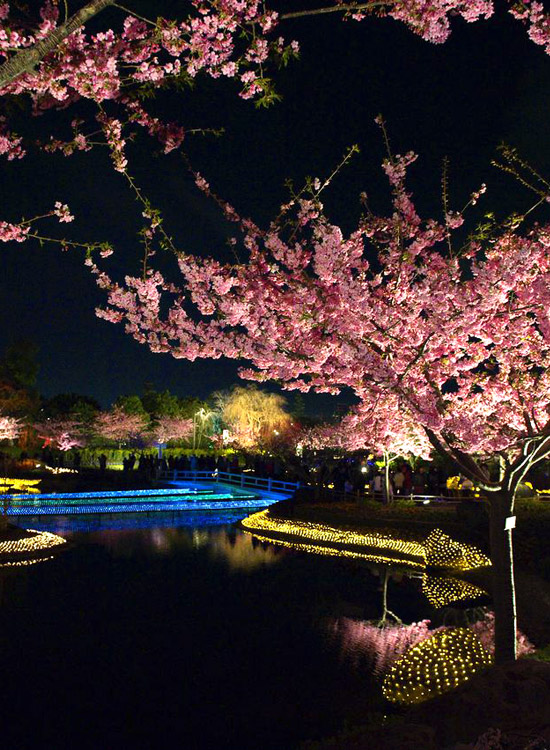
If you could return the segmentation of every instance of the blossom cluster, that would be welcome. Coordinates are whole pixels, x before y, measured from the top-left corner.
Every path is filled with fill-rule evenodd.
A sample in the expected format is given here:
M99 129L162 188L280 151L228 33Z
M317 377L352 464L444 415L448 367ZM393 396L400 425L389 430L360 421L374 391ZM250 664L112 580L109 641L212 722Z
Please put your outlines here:
M448 254L447 239L463 221L460 214L442 221L422 220L405 185L407 170L415 157L409 153L384 165L393 191L393 208L388 216L365 215L348 237L324 216L321 204L308 215L297 202L295 227L289 234L288 217L263 231L222 201L223 211L235 222L249 256L246 263L226 265L212 259L182 255L178 261L184 279L179 288L168 284L160 274L151 270L143 279L126 278L124 286L112 282L107 275L95 269L109 303L100 316L125 324L128 332L151 349L189 359L227 357L251 362L241 373L255 380L277 379L289 388L331 393L347 387L359 398L359 406L344 424L347 446L375 445L388 451L429 454L430 444L475 455L504 452L513 460L528 442L533 451L546 433L550 400L550 227L536 226L525 236L506 228L486 246L473 239L460 254ZM373 239L379 249L376 264L371 264ZM203 178L197 178L205 192L210 190Z

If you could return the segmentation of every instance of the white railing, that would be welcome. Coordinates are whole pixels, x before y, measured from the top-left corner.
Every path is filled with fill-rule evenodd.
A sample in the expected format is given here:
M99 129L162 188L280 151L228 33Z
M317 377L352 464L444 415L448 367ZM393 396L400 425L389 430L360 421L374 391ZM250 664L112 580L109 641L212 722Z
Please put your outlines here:
M162 478L170 481L185 480L196 480L220 482L245 488L255 488L259 490L264 490L278 492L292 493L300 487L300 482L288 482L271 478L262 478L246 473L237 474L229 472L206 470L174 470L163 472Z

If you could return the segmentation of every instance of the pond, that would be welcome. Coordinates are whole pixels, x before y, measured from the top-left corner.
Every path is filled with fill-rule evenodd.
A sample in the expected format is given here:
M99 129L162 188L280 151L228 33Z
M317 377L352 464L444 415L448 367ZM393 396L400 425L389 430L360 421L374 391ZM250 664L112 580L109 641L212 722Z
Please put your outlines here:
M0 642L3 680L4 746L18 748L162 748L176 746L190 750L253 750L292 750L304 739L331 735L348 724L362 723L370 712L392 712L381 696L380 685L366 667L354 622L380 617L383 569L362 561L310 555L256 541L230 523L241 516L184 513L174 514L42 518L41 528L59 532L71 542L68 549L54 559L28 567L1 573ZM389 584L388 605L407 623L436 615L421 592L420 574L394 570Z

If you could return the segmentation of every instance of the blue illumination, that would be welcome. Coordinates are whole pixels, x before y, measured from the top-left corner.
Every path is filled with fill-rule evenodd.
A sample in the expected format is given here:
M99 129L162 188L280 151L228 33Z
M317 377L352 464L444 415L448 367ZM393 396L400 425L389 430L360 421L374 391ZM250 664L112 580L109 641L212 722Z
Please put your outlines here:
M198 510L183 512L170 512L110 514L99 514L45 515L21 518L19 523L29 525L38 530L48 530L59 534L79 532L87 532L103 530L129 530L159 528L175 528L184 527L193 528L209 526L231 525L248 515L249 509L234 509L219 511L206 511ZM15 517L12 522L18 523Z
M168 489L153 489L118 491L88 492L76 493L54 493L42 494L38 493L31 496L27 494L7 495L2 495L2 497L7 497L13 500L28 499L58 499L75 498L84 499L101 498L124 497L135 497L146 496L151 497L155 496L196 495L212 494L215 491L211 488L198 488L194 486L192 487L177 489L172 488ZM230 492L227 496L231 496Z
M80 504L71 505L60 503L53 505L35 505L31 503L24 505L11 506L8 510L8 515L56 515L102 513L120 513L182 511L244 509L264 508L271 504L272 500L256 497L252 499L243 498L217 502L211 501L196 503L179 500L150 503L145 501L137 503L96 503L92 505Z
M11 502L7 513L12 516L21 516L130 513L148 512L179 512L252 510L267 507L280 498L264 492L257 493L222 485L190 483L187 487L164 489L68 493L58 493L6 496Z

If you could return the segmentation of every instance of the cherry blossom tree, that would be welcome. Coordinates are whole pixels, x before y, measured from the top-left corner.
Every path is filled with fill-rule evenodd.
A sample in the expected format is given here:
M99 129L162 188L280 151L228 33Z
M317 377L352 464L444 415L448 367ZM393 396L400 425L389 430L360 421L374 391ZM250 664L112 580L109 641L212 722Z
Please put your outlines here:
M491 17L494 11L493 0L371 0L367 2L338 2L319 8L300 8L300 4L282 13L265 7L261 0L189 0L184 17L148 19L133 10L130 0L126 9L113 0L88 0L69 16L68 5L57 0L45 0L32 14L14 3L0 2L0 97L31 102L33 116L53 110L61 113L83 99L96 107L85 121L80 115L70 120L70 130L64 118L36 144L27 144L17 133L12 113L18 108L11 106L0 120L0 151L9 161L23 158L31 145L49 152L60 152L66 156L103 145L109 149L114 169L124 175L144 209L146 224L140 235L146 247L150 232L164 234L159 217L127 170L127 146L141 129L160 143L165 154L181 147L188 132L183 123L165 122L147 112L145 100L161 90L191 82L199 75L236 80L240 96L265 106L278 99L272 80L267 74L270 65L284 65L299 52L297 41L287 42L280 33L286 21L334 13L357 22L374 15L399 21L428 42L444 43L450 35L452 15L470 23ZM31 238L56 242L61 241L38 230L35 222L52 217L65 224L74 219L67 204L57 200L32 219L0 221L0 242L23 242ZM550 53L550 19L539 2L509 0L509 12L527 28L530 39ZM107 255L113 251L109 243L62 240L63 247L81 247ZM98 23L105 19L103 31L88 32L90 22ZM164 242L170 247L170 238L165 233Z
M151 431L153 438L156 443L165 444L172 440L180 440L188 438L193 432L193 420L177 417L161 416L156 419L156 422Z
M316 448L335 447L350 451L369 449L384 457L384 501L388 502L391 496L389 469L391 461L398 457L421 457L429 459L433 451L433 447L427 437L425 431L402 410L398 399L391 392L383 392L374 404L361 403L337 423L320 425L310 429L301 436L301 443Z
M10 416L0 415L0 440L12 440L18 437L21 430L20 421Z
M420 219L405 183L407 169L417 158L411 153L386 159L383 165L393 192L392 213L377 217L366 207L357 229L347 236L324 216L316 180L311 198L299 197L283 208L279 218L266 231L239 217L231 206L221 204L242 234L249 262L228 266L213 260L180 255L179 264L185 282L179 289L151 269L145 279L127 278L124 287L112 282L106 274L94 267L99 284L108 291L109 306L98 314L114 322L126 321L126 331L153 350L191 359L224 356L253 363L241 375L258 380L276 379L291 388L336 393L343 387L351 389L360 400L360 414L375 415L388 407L395 412L390 429L380 427L379 438L390 447L397 417L403 420L399 440L408 440L407 430L414 424L436 451L453 461L459 472L472 479L490 499L491 554L495 568L496 655L501 660L515 655L515 601L510 530L505 520L513 514L515 490L530 468L550 455L550 227L539 225L520 233L521 218L489 234L474 236L457 251L451 241L465 219L447 207L442 221ZM190 301L197 307L202 319L188 315ZM197 182L207 193L210 187L197 175ZM496 476L490 466L500 462L500 474ZM471 197L476 202L483 188ZM547 202L543 191L539 204Z
M44 446L48 445L61 451L65 452L75 448L83 448L86 444L86 439L83 430L83 425L79 421L69 418L60 418L58 419L49 419L34 425L38 435L44 442Z
M128 440L135 439L144 434L146 430L147 426L145 418L141 415L137 414L127 414L121 407L114 407L109 411L100 413L97 417L94 426L95 433L101 438L118 442L119 444Z

